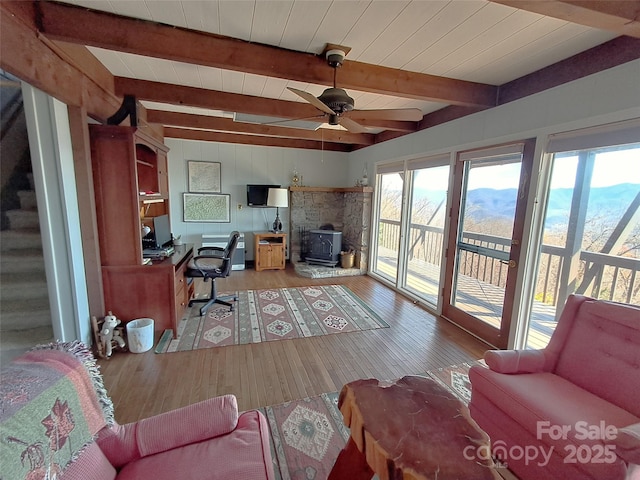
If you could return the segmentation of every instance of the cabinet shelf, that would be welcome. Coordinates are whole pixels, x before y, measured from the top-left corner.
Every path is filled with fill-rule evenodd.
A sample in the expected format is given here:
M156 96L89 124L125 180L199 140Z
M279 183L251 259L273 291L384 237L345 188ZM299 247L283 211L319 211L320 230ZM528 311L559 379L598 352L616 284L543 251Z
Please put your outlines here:
M152 163L137 159L136 162L138 165L145 166L151 168L155 168L155 164L154 166Z

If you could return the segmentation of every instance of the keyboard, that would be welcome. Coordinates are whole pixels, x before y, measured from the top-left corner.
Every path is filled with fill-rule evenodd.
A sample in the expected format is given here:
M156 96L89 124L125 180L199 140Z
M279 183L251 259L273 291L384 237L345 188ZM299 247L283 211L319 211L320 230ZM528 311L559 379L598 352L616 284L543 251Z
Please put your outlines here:
M175 252L175 248L173 246L159 249L143 249L143 258L155 258L166 257L170 256Z

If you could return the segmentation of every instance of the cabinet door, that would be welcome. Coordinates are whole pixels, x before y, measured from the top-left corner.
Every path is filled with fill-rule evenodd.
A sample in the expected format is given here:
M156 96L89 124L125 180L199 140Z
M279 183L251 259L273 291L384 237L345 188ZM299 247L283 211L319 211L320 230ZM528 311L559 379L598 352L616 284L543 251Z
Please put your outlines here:
M272 245L271 260L271 265L275 268L284 268L285 258L284 251L284 247L281 243Z
M269 268L271 263L270 256L271 258L271 246L266 244L262 244L257 246L256 253L256 260L255 258L256 266L256 270L259 271L265 268Z
M168 196L169 192L168 167L167 160L167 156L166 152L162 151L158 151L157 158L158 182L159 192L164 196Z
M92 126L90 130L91 136L91 151L98 230L102 265L108 266L137 265L142 262L141 230L138 205L138 186L136 172L135 152L130 131L128 129L98 126Z

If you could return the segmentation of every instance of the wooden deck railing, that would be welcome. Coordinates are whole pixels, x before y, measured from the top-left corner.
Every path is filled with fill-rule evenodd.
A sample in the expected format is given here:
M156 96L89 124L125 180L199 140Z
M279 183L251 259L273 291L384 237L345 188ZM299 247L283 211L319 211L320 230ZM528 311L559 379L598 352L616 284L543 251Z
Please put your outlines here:
M640 259L584 251L580 252L579 263L575 277L576 292L597 298L629 303L640 303ZM542 247L535 296L537 301L556 306L561 273L567 259L567 254L563 247L542 244ZM439 267L442 258L443 228L417 224L411 224L409 235L409 260L417 259ZM460 273L490 284L505 287L508 265L498 259L462 250L460 260ZM378 237L379 246L395 251L399 251L400 221L381 219ZM490 235L464 232L462 237L466 243L508 252L512 239Z

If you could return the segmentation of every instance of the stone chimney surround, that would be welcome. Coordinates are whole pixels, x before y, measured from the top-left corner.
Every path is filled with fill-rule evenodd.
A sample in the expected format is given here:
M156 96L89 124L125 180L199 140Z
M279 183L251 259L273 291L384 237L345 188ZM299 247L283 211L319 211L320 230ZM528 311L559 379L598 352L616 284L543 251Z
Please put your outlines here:
M373 187L300 187L290 186L290 193L290 258L292 262L299 262L301 258L301 232L316 229L328 224L333 225L334 230L342 232L342 249L355 251L362 275L367 272L372 206Z

